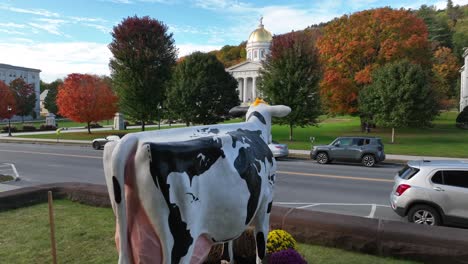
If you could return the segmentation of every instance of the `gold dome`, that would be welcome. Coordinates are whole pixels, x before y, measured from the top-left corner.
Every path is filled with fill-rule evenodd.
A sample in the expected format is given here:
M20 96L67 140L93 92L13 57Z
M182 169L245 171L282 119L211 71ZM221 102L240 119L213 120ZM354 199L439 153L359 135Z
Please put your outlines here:
M269 31L264 28L263 24L260 24L258 28L250 34L248 41L248 43L257 42L271 42L272 40L272 35Z

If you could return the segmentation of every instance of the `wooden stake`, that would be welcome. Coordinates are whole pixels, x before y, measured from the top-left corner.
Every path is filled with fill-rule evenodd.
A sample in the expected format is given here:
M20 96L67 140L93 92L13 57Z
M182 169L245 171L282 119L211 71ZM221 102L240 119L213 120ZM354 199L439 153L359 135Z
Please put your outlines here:
M56 250L55 231L54 218L53 205L53 201L52 192L50 191L48 191L48 197L49 217L50 228L51 234L50 232L51 240L51 252L53 260L53 264L56 264L57 262Z

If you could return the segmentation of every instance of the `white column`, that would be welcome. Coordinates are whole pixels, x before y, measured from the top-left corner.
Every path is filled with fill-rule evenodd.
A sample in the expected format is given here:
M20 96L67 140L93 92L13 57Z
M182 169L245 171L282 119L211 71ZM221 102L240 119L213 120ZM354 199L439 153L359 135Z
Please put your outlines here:
M238 84L239 100L241 100L242 102L243 94L243 80L242 78L238 78L237 80Z
M256 79L258 78L254 77L253 76L252 91L252 102L256 100L255 99L257 98L257 92Z
M244 77L243 82L243 102L247 102L247 79L248 78Z

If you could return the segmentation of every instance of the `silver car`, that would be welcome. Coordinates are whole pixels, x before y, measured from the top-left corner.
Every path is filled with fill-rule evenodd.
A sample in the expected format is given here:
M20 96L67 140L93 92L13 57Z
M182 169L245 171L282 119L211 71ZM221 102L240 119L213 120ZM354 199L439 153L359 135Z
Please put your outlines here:
M287 145L286 144L282 144L275 141L271 141L273 142L269 144L269 147L272 152L274 157L277 158L284 158L288 156L289 154L289 150Z
M314 146L310 153L311 159L316 160L320 164L325 164L335 160L340 161L361 162L364 166L369 167L375 166L376 164L385 160L384 146L380 138L360 136L354 137L340 137L336 139L328 145L322 145Z
M105 144L111 141L116 141L120 140L120 137L116 135L110 135L105 138L97 138L92 141L92 147L97 150L98 150L104 147Z
M422 160L420 161L411 161L401 170L397 174L394 179L395 183L392 191L390 195L390 203L393 210L399 215L403 217L407 217L409 222L428 225L445 225L468 226L468 162L453 160Z

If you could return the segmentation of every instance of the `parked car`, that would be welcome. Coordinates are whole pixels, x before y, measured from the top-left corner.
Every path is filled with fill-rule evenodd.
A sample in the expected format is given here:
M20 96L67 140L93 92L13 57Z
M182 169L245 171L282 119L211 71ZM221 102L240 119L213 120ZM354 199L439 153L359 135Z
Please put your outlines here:
M289 154L289 150L287 145L286 144L282 144L275 141L271 141L273 142L269 144L269 147L272 152L274 157L277 158L284 158L288 156Z
M360 162L367 167L371 167L380 162L385 160L384 146L380 138L362 136L364 137L342 137L336 138L333 142L328 145L324 145L314 146L310 154L311 159L315 160L321 164L325 164L335 160L338 161L345 161Z
M120 140L120 137L116 135L110 135L105 138L97 138L92 141L92 147L97 150L98 150L104 147L105 144L111 141L116 141Z
M411 161L401 170L397 174L394 179L395 183L390 196L390 203L393 210L399 215L407 218L409 222L427 225L445 225L468 226L468 162L452 160L423 160L421 161Z

